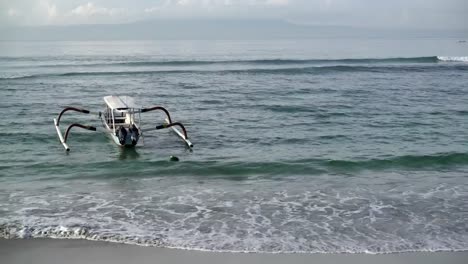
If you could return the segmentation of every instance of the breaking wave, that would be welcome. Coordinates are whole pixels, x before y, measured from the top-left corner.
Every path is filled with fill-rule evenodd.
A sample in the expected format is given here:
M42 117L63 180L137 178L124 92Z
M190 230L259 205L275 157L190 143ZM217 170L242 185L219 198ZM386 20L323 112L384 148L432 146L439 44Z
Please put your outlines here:
M110 58L104 57L82 58L70 57L59 57L29 58L31 63L27 63L29 57L0 57L0 62L21 62L17 65L9 65L9 68L27 68L33 66L37 69L44 68L42 73L18 75L14 73L10 76L4 74L0 75L0 80L9 80L35 78L56 77L113 75L191 73L246 73L297 74L316 74L350 72L386 72L411 71L468 70L468 65L463 64L468 61L468 57L461 56L455 57L441 56L389 58L335 59L271 59L249 60L150 60L143 58ZM455 64L446 64L452 62L459 62ZM103 66L108 70L102 71ZM444 64L437 64L444 61Z
M347 65L338 65L334 66L321 66L299 67L273 68L259 68L237 69L215 70L206 69L194 70L182 70L178 69L170 70L140 70L110 71L83 71L75 72L55 73L35 74L16 76L0 77L0 80L5 80L28 79L34 78L57 77L90 76L111 76L134 75L170 74L183 74L187 73L208 74L218 73L223 74L229 73L236 74L284 74L288 75L303 74L324 74L350 72L406 72L410 71L423 72L427 71L431 72L460 70L464 71L468 70L468 65L458 65L453 67L441 65L439 66L365 66L357 65L353 66Z
M104 57L94 56L90 58L85 56L83 57L70 57L65 56L61 57L0 57L0 61L11 62L26 62L30 61L37 62L62 62L75 61L67 66L98 66L105 65L142 66L184 66L197 65L220 64L244 64L267 65L309 64L367 64L390 63L436 63L440 61L451 61L468 62L468 57L462 56L436 56L414 57L401 57L379 58L355 58L333 59L265 59L243 60L150 60L138 57ZM43 66L54 66L53 64L47 64ZM56 66L64 66L62 64Z
M62 171L65 172L71 170L83 171L77 176L81 178L86 177L89 172L90 178L112 178L138 171L144 168L153 168L146 169L134 177L147 177L171 175L176 176L190 176L217 177L235 181L242 181L252 176L266 177L288 175L312 175L349 173L363 171L383 171L396 169L411 170L430 170L468 166L468 153L442 153L433 155L410 155L391 157L387 159L353 160L307 159L271 162L235 162L213 161L186 161L182 163L170 163L165 160L155 161L136 161L129 164L121 164L115 161L97 162L86 164L80 164L54 165L55 170L50 170L50 164L36 163L24 166L25 171L49 170L51 173L60 175ZM113 173L105 172L101 176L99 172L101 168L113 168ZM0 167L7 170L10 166L0 166Z
M437 56L437 58L439 61L448 62L468 62L468 56Z

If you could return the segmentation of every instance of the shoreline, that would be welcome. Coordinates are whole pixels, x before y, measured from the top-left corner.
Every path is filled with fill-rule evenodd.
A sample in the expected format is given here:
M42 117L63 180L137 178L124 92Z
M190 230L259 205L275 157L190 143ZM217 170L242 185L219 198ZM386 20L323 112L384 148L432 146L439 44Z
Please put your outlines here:
M3 264L33 263L38 264L68 263L73 264L99 263L103 264L130 263L189 263L193 264L212 263L241 263L245 264L254 263L264 263L273 264L286 263L290 264L301 263L345 263L349 264L370 263L388 264L393 263L424 263L465 264L468 257L468 251L448 252L424 252L390 253L383 254L345 253L338 254L330 253L228 253L188 250L141 246L101 241L95 241L71 239L49 239L45 238L29 239L6 239L0 238L0 254Z

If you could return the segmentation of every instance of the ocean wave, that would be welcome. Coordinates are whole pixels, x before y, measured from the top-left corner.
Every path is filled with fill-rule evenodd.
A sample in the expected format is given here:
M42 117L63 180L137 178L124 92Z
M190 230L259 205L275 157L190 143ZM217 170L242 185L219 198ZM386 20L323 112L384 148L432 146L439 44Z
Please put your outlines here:
M428 57L398 58L374 58L352 59L269 59L247 60L181 60L141 61L127 61L115 62L97 63L81 64L77 66L193 66L216 65L271 65L275 66L280 65L305 65L312 64L310 65L331 64L367 64L400 63L434 63L439 61L438 57L434 56Z
M86 177L99 178L127 176L130 172L136 177L163 177L167 175L178 176L199 176L217 178L217 177L233 181L242 181L254 177L267 177L289 175L315 175L349 173L353 173L361 171L383 171L395 169L410 170L428 170L450 168L468 165L468 153L442 153L431 155L409 155L392 157L385 159L353 160L321 159L302 159L285 161L267 162L243 161L234 162L218 161L186 161L178 163L172 163L165 160L155 161L138 161L123 164L116 161L97 162L85 164L55 164L52 169L49 163L36 163L22 166L25 171L47 170L50 174L61 175L61 172L80 171L77 177L82 178ZM111 171L105 171L101 175L102 168L107 168ZM2 169L8 169L9 165L4 165ZM138 175L133 173L139 171Z
M270 59L218 60L150 60L143 58L121 57L102 57L96 56L90 57L74 57L64 56L62 57L0 57L0 61L12 62L17 61L25 62L29 61L40 62L78 62L78 64L69 64L69 66L75 66L86 65L90 66L113 65L142 66L160 66L164 65L169 66L173 66L217 64L249 64L272 65L303 64L361 64L384 63L434 63L447 58L468 58L466 57L452 57L436 56L414 57L400 57L378 58L354 58L332 59L284 59L280 58ZM52 63L44 66L54 66Z
M410 169L425 169L439 167L464 166L468 164L468 153L441 153L443 154L427 155L409 155L393 157L386 159L376 159L359 161L341 160L332 160L325 162L326 166L334 169L355 170L375 170L395 168Z
M407 245L399 247L395 246L390 248L371 248L367 249L362 246L339 249L316 248L308 250L272 250L252 249L248 248L244 249L219 249L221 248L212 249L201 246L199 247L168 244L161 239L157 238L124 236L114 235L107 232L95 232L91 231L86 227L75 227L53 226L42 228L29 227L25 226L21 227L17 225L12 226L4 225L0 225L0 238L7 239L64 239L83 240L107 242L147 247L154 247L208 252L231 253L264 253L275 254L279 253L286 254L373 254L392 254L418 252L459 252L468 251L468 247L458 247L454 248L449 245L434 247L424 247L412 248Z
M231 60L155 60L149 60L145 58L120 57L101 57L97 56L84 58L63 56L64 57L0 57L0 62L32 62L34 67L41 68L83 67L103 67L122 66L133 67L156 66L173 66L182 67L187 66L226 65L237 65L276 66L299 65L354 65L393 64L431 64L441 62L468 62L468 56L436 56L414 57L365 58L322 59L247 59L239 60L235 59ZM12 65L12 67L29 67L32 65L28 64L26 65Z
M437 56L437 60L445 62L468 62L468 56Z
M55 225L39 227L30 226L26 226L19 224L0 224L0 238L9 239L20 239L43 238L66 239L82 239L94 241L101 241L131 244L146 246L164 246L159 239L152 238L130 237L132 236L121 237L107 233L107 234L95 231L93 231L91 227L87 226L73 225L75 226L67 226Z
M464 71L468 70L468 65L457 65L453 67L441 65L439 66L403 66L399 65L393 66L389 65L383 66L335 65L333 66L321 66L299 67L269 68L226 69L221 69L213 70L209 69L185 70L181 69L167 70L135 70L113 71L82 71L59 73L29 74L14 76L0 77L0 80L12 80L38 78L57 77L91 76L113 76L136 75L172 74L188 74L192 73L203 74L214 74L218 73L223 74L229 73L236 74L284 74L288 75L305 74L323 74L332 73L355 72L401 72L450 71L457 70Z
M122 60L111 58L94 58L82 59L70 58L66 57L52 57L49 62L47 57L43 58L45 63L39 58L34 58L33 64L19 65L10 65L14 68L33 67L37 69L44 68L56 68L66 72L57 72L0 76L0 80L9 80L48 77L63 77L76 76L99 75L159 74L182 73L253 73L306 74L334 72L369 72L392 71L411 71L467 69L465 65L453 64L455 68L451 68L449 64L436 64L440 62L468 62L468 57L460 56L438 56L416 57L386 58L369 58L329 59L269 59L247 60L147 60ZM27 57L0 57L0 61L21 61L27 62ZM81 68L81 71L72 71L77 68ZM93 70L96 68L109 70ZM71 69L67 73L66 69ZM119 68L119 70L111 70Z

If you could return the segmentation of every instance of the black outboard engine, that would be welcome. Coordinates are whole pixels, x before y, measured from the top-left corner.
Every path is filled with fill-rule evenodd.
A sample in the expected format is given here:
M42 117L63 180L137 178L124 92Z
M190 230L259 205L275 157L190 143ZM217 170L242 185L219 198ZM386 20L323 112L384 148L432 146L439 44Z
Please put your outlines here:
M137 144L139 137L139 132L136 126L135 127L134 123L130 129L132 144L133 145L135 146Z
M123 127L120 127L119 131L118 129L118 135L119 141L121 145L125 145L126 141L127 134L127 130Z

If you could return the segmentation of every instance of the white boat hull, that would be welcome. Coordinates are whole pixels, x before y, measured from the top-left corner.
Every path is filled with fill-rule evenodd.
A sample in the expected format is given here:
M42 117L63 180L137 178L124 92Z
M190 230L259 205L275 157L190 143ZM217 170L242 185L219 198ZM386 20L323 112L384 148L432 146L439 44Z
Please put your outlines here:
M115 131L109 127L106 122L104 118L105 117L101 117L102 124L106 134L119 146L124 147L132 147L136 146L138 142L140 137L142 137L142 136L140 132L139 135L135 137L135 135L131 133L128 129L123 141L121 143L121 141L117 133L113 132ZM138 130L139 130L139 128L135 126Z

